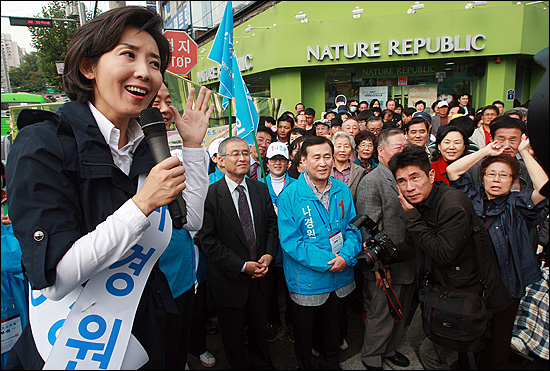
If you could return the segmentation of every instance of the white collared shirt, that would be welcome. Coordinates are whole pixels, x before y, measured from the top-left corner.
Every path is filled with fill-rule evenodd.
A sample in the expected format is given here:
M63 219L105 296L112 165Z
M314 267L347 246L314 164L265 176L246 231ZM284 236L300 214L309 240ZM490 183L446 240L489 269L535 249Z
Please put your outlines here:
M235 208L240 219L239 207L238 203L239 197L239 193L236 188L240 184L238 184L225 175L224 178L225 179L229 189ZM251 203L248 187L244 178L240 185L242 185L244 189L250 211L251 216L252 218L253 228L255 235L254 215Z
M114 163L127 175L129 175L134 151L144 138L144 134L139 125L134 119L130 120L127 131L128 143L120 149L118 147L120 136L120 130L113 125L100 111L96 109L90 101L88 105L106 142L110 148Z
M96 226L94 230L79 238L69 249L57 264L55 284L39 291L51 300L59 300L65 296L77 286L85 282L96 274L106 269L124 256L132 246L136 244L150 224L147 218L131 198L104 221ZM205 147L197 148L191 148L181 147L182 162L186 170L186 188L182 191L182 195L187 204L187 223L182 228L186 230L199 230L202 226L204 203L208 189L208 182L207 166L209 158ZM135 120L131 120L127 133L128 137L128 144L122 148L118 149L118 140L120 133L108 119L92 105L88 103L100 130L110 148L114 163L128 175L132 164L133 153L145 135Z

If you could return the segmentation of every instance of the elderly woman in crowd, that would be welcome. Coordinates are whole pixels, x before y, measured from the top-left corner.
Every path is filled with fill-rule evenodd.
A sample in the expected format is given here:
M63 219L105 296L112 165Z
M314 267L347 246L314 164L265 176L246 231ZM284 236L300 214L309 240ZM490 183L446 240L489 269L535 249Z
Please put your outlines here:
M480 355L480 369L486 369L489 365L496 369L506 369L514 321L520 300L524 295L527 286L541 280L541 272L530 237L530 230L534 221L539 217L542 210L547 203L546 198L539 193L543 185L548 181L548 177L531 153L531 147L527 136L523 133L521 142L518 148L535 188L511 193L512 186L519 176L519 163L516 158L504 153L506 146L498 141L491 142L485 147L450 164L447 168L447 173L451 186L461 190L471 199L476 213L483 221L490 234L498 261L503 281L514 300L512 304L493 318L490 329L494 339ZM483 158L480 169L483 185L475 184L465 173Z
M335 133L332 138L332 141L334 145L334 159L333 168L331 172L331 176L347 184L350 188L354 201L355 199L355 193L360 180L364 173L364 169L360 166L351 161L351 155L353 151L354 138L349 134L341 131Z
M363 167L367 173L373 170L378 164L377 157L377 153L375 150L377 143L377 137L371 132L367 130L363 130L358 133L355 137L355 148L357 155L355 163Z
M435 150L432 154L431 161L431 167L435 172L435 181L444 181L449 185L449 181L446 175L447 171L447 166L463 156L467 153L468 139L463 130L455 126L449 125L444 125L439 129L436 137Z

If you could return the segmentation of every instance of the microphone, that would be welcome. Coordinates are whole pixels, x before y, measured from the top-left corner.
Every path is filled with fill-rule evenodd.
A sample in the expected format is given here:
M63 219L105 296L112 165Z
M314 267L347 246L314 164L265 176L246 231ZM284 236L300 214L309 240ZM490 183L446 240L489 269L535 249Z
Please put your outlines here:
M144 133L146 139L149 145L154 159L157 164L161 162L165 159L171 156L167 139L167 135L165 122L159 109L155 107L148 107L140 112L140 125ZM186 203L180 192L174 200L168 206L169 212L172 220L173 228L180 230L187 222L186 217L187 214Z

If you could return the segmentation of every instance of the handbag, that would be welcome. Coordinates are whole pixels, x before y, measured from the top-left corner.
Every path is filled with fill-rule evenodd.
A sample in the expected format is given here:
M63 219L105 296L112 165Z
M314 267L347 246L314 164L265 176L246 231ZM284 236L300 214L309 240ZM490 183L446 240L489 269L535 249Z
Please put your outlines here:
M484 227L478 223L474 223L474 232L476 255L479 271L482 293L474 292L458 288L447 287L431 282L431 271L432 259L426 255L424 260L426 272L419 294L419 298L422 309L422 324L427 337L434 342L446 348L465 353L473 353L480 352L485 346L485 342L489 335L489 328L492 316L492 312L487 303L489 296L487 288L485 272L481 265L481 239L480 235Z

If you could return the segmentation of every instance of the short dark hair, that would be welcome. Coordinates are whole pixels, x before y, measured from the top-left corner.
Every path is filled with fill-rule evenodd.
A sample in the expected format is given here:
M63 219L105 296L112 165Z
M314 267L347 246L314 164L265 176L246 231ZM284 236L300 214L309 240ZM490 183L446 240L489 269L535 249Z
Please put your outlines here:
M378 112L381 113L382 111L380 107L373 107L369 109L374 113L374 112Z
M432 155L432 162L437 161L441 157L441 153L438 148L438 145L441 144L445 137L451 132L455 131L461 134L464 144L464 149L460 157L463 157L468 152L469 146L468 137L463 130L456 126L452 125L443 125L438 128L436 139L436 143L435 141L436 148Z
M285 113L284 111L282 115L281 113L281 117L286 115L290 116L294 118L295 116L295 114L293 112L289 111L285 111Z
M315 111L313 108L306 108L305 111L305 115L313 115L315 117L316 112Z
M264 125L259 125L256 134L260 132L264 132L269 134L271 138L271 141L275 140L274 139L275 134L271 129Z
M390 115L391 113L391 117L393 120L394 113L393 111L388 109L384 109L381 113L380 117L384 118L385 115L389 113Z
M441 100L436 100L432 103L431 107L432 111L436 112L435 111L435 107L436 108L439 102L441 102Z
M301 105L305 107L306 106L302 103L300 102L295 105L295 109L297 109L298 105Z
M264 123L267 122L271 123L272 125L276 125L276 119L275 121L274 117L270 116L262 116L260 117L260 121L261 123L261 118L264 117Z
M500 104L504 106L505 106L504 102L503 102L499 100L496 100L492 102L492 105Z
M395 177L397 171L406 167L411 166L417 166L429 176L431 169L430 161L427 153L424 147L422 147L415 145L409 145L403 149L403 151L396 154L390 159L388 164L391 171L394 177Z
M298 133L302 135L303 136L307 135L307 131L305 129L298 127L296 127L292 129L288 132L288 136L290 139L290 135L296 133Z
M366 104L368 108L369 105L368 102L363 100L364 101L360 101L358 105L360 106L362 104Z
M503 154L496 156L490 156L484 159L481 163L480 169L480 173L482 177L485 175L487 169L491 164L499 162L504 163L509 165L512 171L512 176L514 181L518 179L520 170L519 161L514 157L508 154Z
M387 100L386 103L386 107L387 107L389 102L392 101L396 103L397 105L397 103L393 98L392 100L391 98Z
M466 111L465 111L464 107L463 107L458 104L453 104L450 108L458 107L457 113L460 114L465 114Z
M334 126L342 126L343 122L342 119L337 116L338 117L336 117L332 119L331 120L331 127Z
M301 157L307 157L308 152L308 148L312 146L324 144L326 143L329 144L331 149L332 155L334 154L334 146L331 140L326 137L322 136L308 136L303 142L301 148Z
M374 147L375 149L377 145L377 137L371 132L367 130L363 130L358 133L357 134L354 139L356 148L359 146L362 141L367 140L371 140Z
M415 116L417 117L413 117L410 122L406 125L405 130L406 133L410 132L409 131L410 126L416 124L420 123L424 123L426 127L427 132L428 131L430 130L429 127L430 123L423 118L419 116Z
M340 112L336 114L336 117L342 120L343 121L345 120L343 119L342 118L343 115L349 116L347 117L350 118L352 117L350 113L346 111L347 112Z
M460 93L458 96L458 98L462 98L464 96L468 96L469 99L470 95L467 93Z
M283 121L287 122L291 124L291 128L293 128L295 123L295 122L294 118L288 115L282 115L282 116L278 118L277 122L277 126L282 121Z
M416 109L412 107L406 107L408 108L404 108L402 112L403 112L403 116L412 116L413 113L416 112Z
M336 115L336 113L332 111L328 111L323 114L323 119L326 119L326 116L328 116L328 114L332 114Z
M363 110L358 113L357 118L358 121L365 121L369 119L370 117L374 116L374 113L372 111L368 110Z
M427 103L422 100L420 100L415 103L415 107L420 104L423 104L425 109L427 105L425 104Z
M490 128L490 133L492 138L494 139L496 135L497 130L504 128L515 128L521 130L522 134L526 133L526 129L525 125L522 120L503 115L497 117L491 121Z
M449 121L449 125L454 126L461 129L465 134L468 138L472 136L475 130L475 124L473 120L468 116L464 115L466 116L463 116L457 117Z
M292 156L292 152L308 137L306 136L302 136L295 139L290 143L289 150L289 156ZM300 162L301 158L301 149L296 152L295 156L294 156L290 158L291 163L294 168L297 168Z
M484 107L483 107L481 111L481 115L482 115L488 110L494 110L497 114L498 115L500 111L498 107L494 105L488 105Z
M521 110L518 110L514 108L514 109L509 110L505 112L504 112L502 116L509 116L514 114L519 116L521 120L522 118L523 120L524 114Z
M84 103L93 101L93 86L92 81L86 78L80 71L81 63L86 61L92 65L96 64L101 56L115 48L119 41L126 27L135 27L150 34L158 46L160 58L160 71L163 76L170 60L170 48L168 40L163 36L163 21L159 14L147 7L135 6L126 6L113 9L99 15L77 29L74 34L68 47L64 62L63 81L63 88L70 100Z

